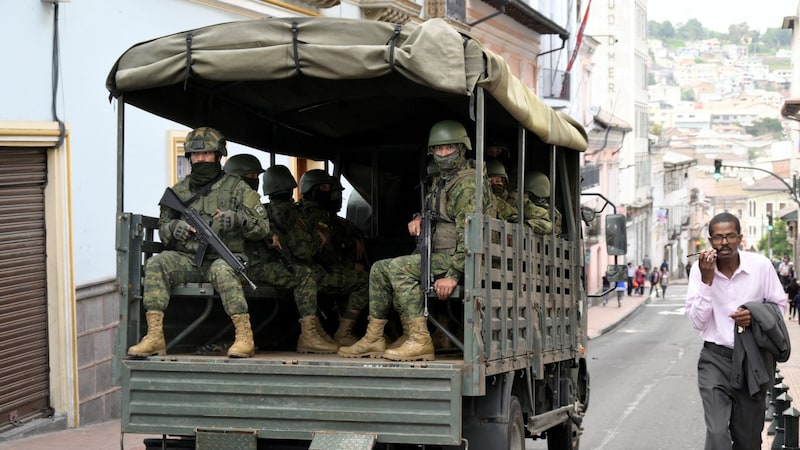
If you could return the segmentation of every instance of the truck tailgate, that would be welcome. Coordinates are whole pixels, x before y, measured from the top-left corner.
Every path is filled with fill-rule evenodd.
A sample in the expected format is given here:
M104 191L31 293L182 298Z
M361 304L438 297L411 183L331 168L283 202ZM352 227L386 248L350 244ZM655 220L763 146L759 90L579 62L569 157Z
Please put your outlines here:
M180 435L194 435L197 429L255 430L260 438L311 440L315 432L368 433L378 435L378 442L457 445L461 437L461 386L463 362L398 363L373 359L348 359L335 356L303 355L288 353L259 355L254 358L244 359L184 355L123 360L123 391L122 432L129 433Z

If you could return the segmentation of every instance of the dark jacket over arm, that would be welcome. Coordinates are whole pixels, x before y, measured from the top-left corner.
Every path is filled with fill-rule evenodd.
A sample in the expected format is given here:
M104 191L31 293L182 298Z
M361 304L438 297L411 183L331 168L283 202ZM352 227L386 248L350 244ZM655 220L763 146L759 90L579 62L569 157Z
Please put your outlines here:
M784 362L788 360L791 348L787 329L780 310L778 306L769 302L754 301L741 306L751 311L752 318L751 326L746 328L741 333L734 331L734 347L732 359L733 372L731 374L731 382L734 387L741 388L746 383L751 396L762 390L765 384L770 383L773 378L775 369L775 361Z

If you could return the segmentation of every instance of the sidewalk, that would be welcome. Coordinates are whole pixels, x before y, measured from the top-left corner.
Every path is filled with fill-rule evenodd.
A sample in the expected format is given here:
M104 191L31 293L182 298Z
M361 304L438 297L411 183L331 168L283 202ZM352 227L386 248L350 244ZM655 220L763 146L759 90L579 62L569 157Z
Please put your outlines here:
M126 434L121 447L120 423L119 419L81 427L31 436L0 443L0 450L20 449L33 450L55 450L80 448L84 450L109 450L113 449L136 450L145 450L143 439L150 436L135 434ZM594 339L612 330L646 303L650 296L625 296L621 306L617 306L616 294L612 294L606 306L598 305L590 307L588 313L588 338ZM798 347L790 360L785 363L779 364L778 368L785 384L800 391L800 347ZM800 326L796 320L786 323L793 343L800 342ZM767 436L767 431L771 422L765 422L763 449L770 449L773 436ZM685 284L685 280L675 280L672 284ZM794 395L800 399L800 394Z

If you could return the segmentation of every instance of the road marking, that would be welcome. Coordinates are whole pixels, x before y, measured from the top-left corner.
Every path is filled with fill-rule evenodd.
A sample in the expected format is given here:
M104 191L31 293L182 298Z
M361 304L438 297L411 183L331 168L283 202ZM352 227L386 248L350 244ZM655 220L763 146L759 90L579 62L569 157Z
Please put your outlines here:
M685 307L681 307L674 310L668 311L661 311L657 314L668 315L685 315L685 311L686 311Z

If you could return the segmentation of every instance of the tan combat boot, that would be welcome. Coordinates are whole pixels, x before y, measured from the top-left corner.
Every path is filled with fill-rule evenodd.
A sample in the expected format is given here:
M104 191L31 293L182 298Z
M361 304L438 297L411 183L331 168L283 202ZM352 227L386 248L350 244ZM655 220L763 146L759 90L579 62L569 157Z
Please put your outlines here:
M338 356L355 358L367 356L373 358L380 358L386 347L386 342L383 335L384 327L388 320L372 318L370 316L365 336L353 345L339 348Z
M333 338L336 342L342 346L350 346L354 344L359 340L352 333L352 329L356 321L352 319L340 319L338 328Z
M130 347L127 353L129 356L144 357L155 355L162 356L166 354L166 344L163 332L163 321L164 313L161 311L146 311L146 318L148 329L147 333L138 344Z
M410 319L410 332L409 337L403 345L396 349L387 349L384 353L383 357L390 360L399 361L414 361L418 360L429 361L434 359L434 347L427 326L427 319L424 317Z
M255 352L254 340L250 322L250 317L248 313L243 314L236 314L231 317L235 327L235 340L226 353L228 357L237 358L248 358L253 356Z
M403 345L409 337L410 331L410 321L403 316L401 316L401 321L403 333L400 337L386 347L388 349L396 349Z
M320 316L314 316L316 328L320 336L323 339L330 344L335 344L338 348L339 343L332 337L327 333L323 326L319 317Z
M298 339L297 348L297 353L335 353L339 348L338 344L329 342L323 337L328 335L319 324L319 318L315 315L313 316L306 316L299 319L301 326L301 334Z

